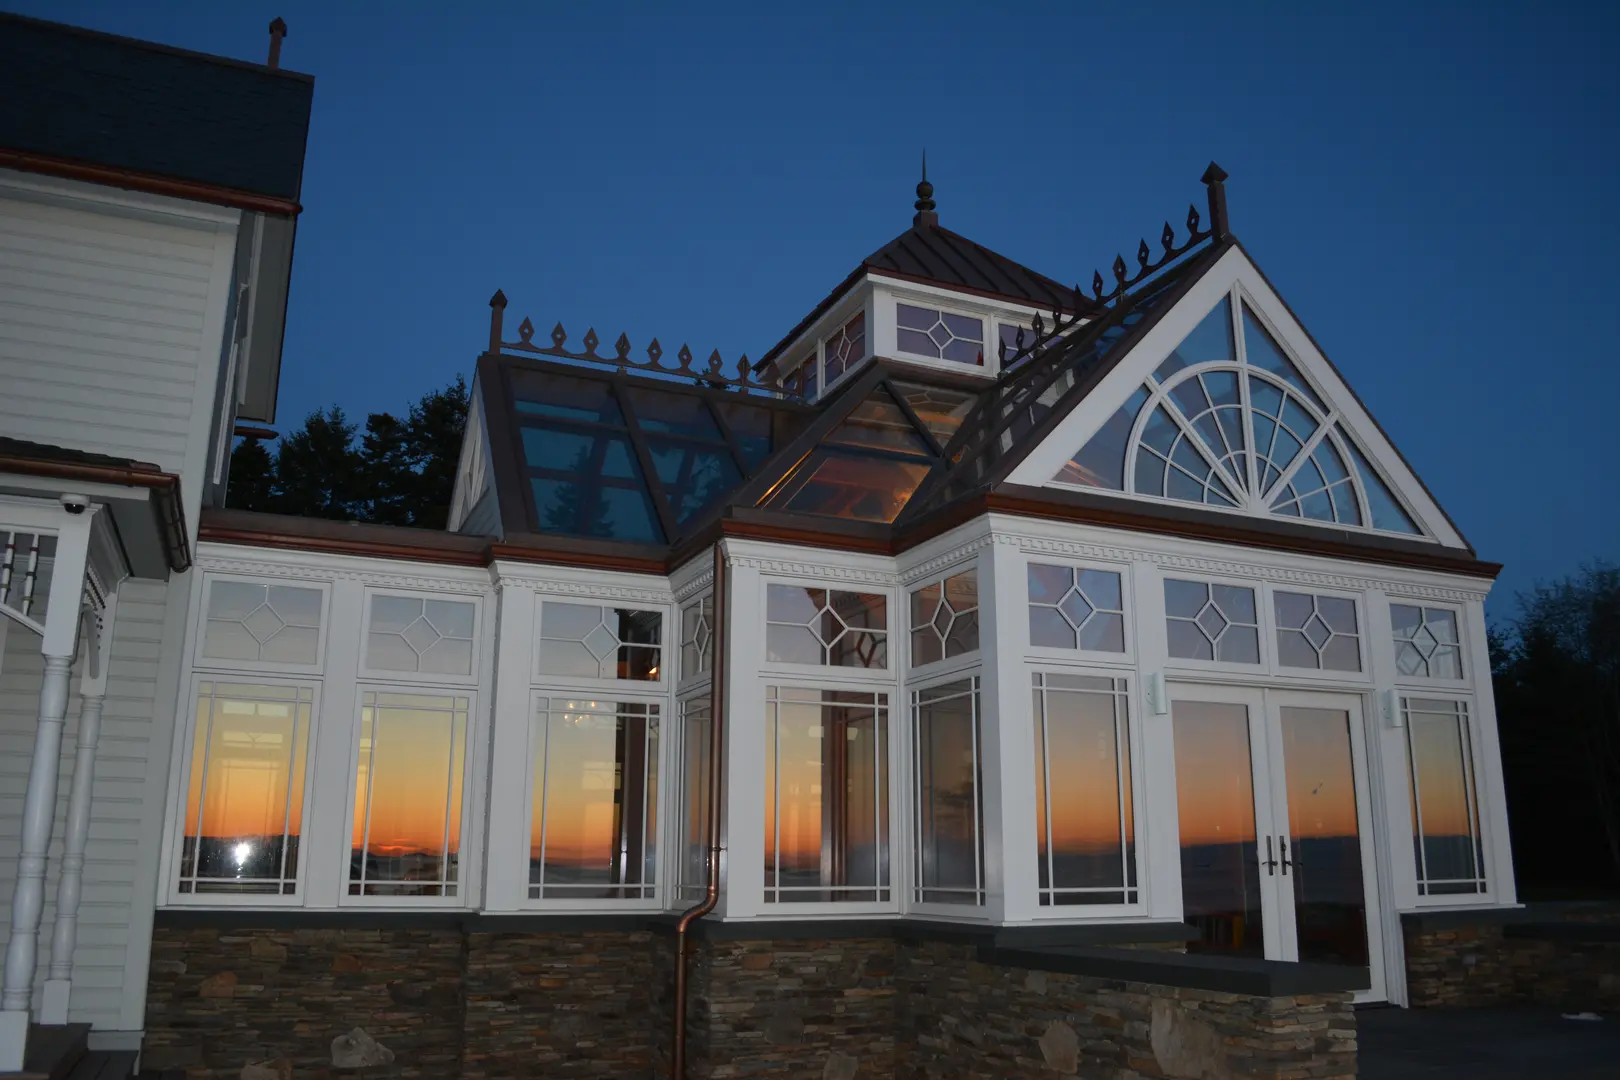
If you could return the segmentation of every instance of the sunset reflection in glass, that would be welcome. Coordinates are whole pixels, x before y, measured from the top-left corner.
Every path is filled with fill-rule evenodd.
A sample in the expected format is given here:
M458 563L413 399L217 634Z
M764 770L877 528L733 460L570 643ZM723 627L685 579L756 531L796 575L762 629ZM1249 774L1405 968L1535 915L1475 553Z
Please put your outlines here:
M1410 801L1419 895L1473 894L1486 892L1483 850L1474 777L1467 705L1457 700L1408 698L1402 704L1407 734Z
M1248 708L1241 704L1178 701L1173 704L1173 737L1176 768L1184 920L1200 933L1199 939L1188 944L1189 951L1224 951L1259 957L1265 954L1261 891L1256 850L1256 824Z

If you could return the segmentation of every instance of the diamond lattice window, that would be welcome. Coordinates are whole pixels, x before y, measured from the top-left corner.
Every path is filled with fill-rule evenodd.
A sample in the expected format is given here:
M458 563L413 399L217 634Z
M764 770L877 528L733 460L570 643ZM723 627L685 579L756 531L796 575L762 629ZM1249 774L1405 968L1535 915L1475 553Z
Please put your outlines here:
M714 619L713 598L711 593L681 609L681 679L688 680L707 674L712 670L712 652Z
M1355 603L1345 598L1279 591L1274 594L1279 661L1283 666L1354 672L1361 671L1360 640Z
M1259 630L1255 592L1251 588L1176 579L1165 579L1165 598L1169 654L1172 658L1251 664L1259 663Z
M1031 562L1028 568L1030 640L1033 646L1121 653L1125 651L1124 621L1121 576L1116 572Z
M972 652L979 648L979 616L976 572L969 570L925 585L911 593L911 664L919 666Z
M1397 667L1402 675L1427 678L1460 679L1463 673L1457 615L1454 610L1399 604L1391 604L1391 616L1394 634Z
M830 386L865 357L865 334L864 311L857 314L823 342L824 369L823 386Z
M967 365L982 366L984 362L984 323L982 319L934 309L899 303L897 307L897 345L901 351Z
M540 626L539 667L540 674L609 679L656 680L660 677L662 616L659 612L545 601L542 607Z
M767 656L770 661L812 665L885 669L887 665L886 597L881 595L773 584L767 586Z
M317 664L322 610L322 593L319 589L219 580L210 583L202 653L206 659L305 665Z
M1115 490L1266 515L1290 516L1345 526L1416 535L1422 532L1342 423L1338 410L1325 402L1247 304L1223 299L1054 477L1054 482Z
M471 603L377 594L372 600L365 661L367 669L413 673L467 676L472 673L475 605Z

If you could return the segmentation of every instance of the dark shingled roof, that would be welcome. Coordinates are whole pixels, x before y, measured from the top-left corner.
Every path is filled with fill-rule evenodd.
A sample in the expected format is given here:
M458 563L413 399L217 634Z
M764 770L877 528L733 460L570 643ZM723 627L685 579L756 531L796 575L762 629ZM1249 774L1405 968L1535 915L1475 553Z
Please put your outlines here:
M299 197L314 80L309 76L8 14L0 14L0 148L297 201Z
M1028 305L1044 311L1091 312L1096 308L1090 300L1066 286L937 224L918 223L864 259L835 289L754 365L762 369L849 291L863 275L873 272Z
M1090 306L1070 288L939 225L916 225L863 260L863 268L1027 304L1046 311L1059 310L1067 312Z

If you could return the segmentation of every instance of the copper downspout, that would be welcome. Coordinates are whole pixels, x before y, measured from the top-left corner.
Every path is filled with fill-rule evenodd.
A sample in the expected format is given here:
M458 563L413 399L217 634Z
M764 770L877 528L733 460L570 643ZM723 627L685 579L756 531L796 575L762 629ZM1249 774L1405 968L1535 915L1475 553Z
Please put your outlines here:
M729 623L726 591L725 556L718 538L714 546L713 589L714 628L710 699L711 726L709 756L707 883L703 900L682 915L675 928L676 954L672 1080L686 1080L686 1027L688 930L692 923L708 914L717 906L721 849L720 810L723 789L722 772L727 644Z

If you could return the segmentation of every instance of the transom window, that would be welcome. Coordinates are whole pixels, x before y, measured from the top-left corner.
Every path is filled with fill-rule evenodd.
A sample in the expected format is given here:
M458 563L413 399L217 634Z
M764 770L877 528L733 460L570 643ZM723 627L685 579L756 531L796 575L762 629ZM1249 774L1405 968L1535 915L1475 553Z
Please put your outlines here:
M1032 562L1028 566L1030 640L1033 646L1125 653L1124 619L1121 576L1118 572Z
M979 647L979 606L976 571L969 570L924 585L910 594L911 618L911 664L918 666L976 651Z
M887 668L886 596L779 584L767 585L766 651L769 661L837 667Z
M1463 672L1457 614L1451 609L1422 607L1417 605L1391 604L1390 610L1395 642L1397 669L1405 676L1429 678L1462 679Z
M1040 906L1136 903L1138 895L1127 684L1125 679L1045 673L1033 674L1036 775L1037 850Z
M765 902L887 902L890 898L888 783L888 694L772 686L766 692L764 895Z
M1361 672L1359 629L1354 601L1347 598L1290 592L1278 590L1274 595L1279 661L1283 666L1347 672Z
M897 303L897 347L905 352L972 366L983 366L985 333L983 319L904 303Z
M214 579L210 582L201 656L209 660L286 664L308 666L318 663L323 594L320 589Z
M372 596L366 645L365 666L370 670L463 676L472 675L475 612L477 607L470 602L377 594Z
M1341 422L1339 412L1322 399L1248 306L1225 297L1056 475L1054 481L1265 514L1303 518L1346 526L1417 535L1418 527Z
M348 892L351 896L457 896L469 697L454 695L367 691L363 694Z
M1254 589L1246 587L1167 578L1164 583L1169 654L1172 658L1250 664L1260 663L1258 614Z
M659 704L556 696L535 698L528 895L530 899L650 899L656 894Z
M1402 698L1402 710L1406 729L1414 852L1419 896L1486 893L1484 851L1474 774L1468 705L1457 700Z
M550 601L543 601L540 622L538 671L542 674L591 678L654 681L660 679L662 617L659 612Z

